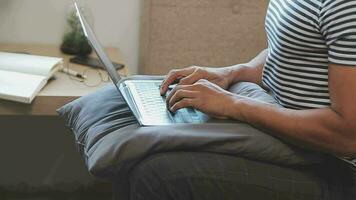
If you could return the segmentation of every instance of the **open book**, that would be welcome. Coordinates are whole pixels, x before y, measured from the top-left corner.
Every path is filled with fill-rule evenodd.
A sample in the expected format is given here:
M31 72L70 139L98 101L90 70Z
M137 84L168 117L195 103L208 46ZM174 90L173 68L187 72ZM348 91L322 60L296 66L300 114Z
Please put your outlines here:
M26 103L30 104L35 97L41 89L45 86L47 82L62 65L62 58L59 58L31 55L0 52L0 98L3 99Z

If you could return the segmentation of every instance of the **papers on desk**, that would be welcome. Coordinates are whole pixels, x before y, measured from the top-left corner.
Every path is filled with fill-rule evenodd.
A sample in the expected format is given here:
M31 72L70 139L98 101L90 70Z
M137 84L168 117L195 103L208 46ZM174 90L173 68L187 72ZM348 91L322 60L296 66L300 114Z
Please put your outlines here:
M49 78L51 78L57 70L58 71L62 66L62 58L59 58L40 56L0 52L0 98L13 101L30 104L35 97L38 93L46 84Z

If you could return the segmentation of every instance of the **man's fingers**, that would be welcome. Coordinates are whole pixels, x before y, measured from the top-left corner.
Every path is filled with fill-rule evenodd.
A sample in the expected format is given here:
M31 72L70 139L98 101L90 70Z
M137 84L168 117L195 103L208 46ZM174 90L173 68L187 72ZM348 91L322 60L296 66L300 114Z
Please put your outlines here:
M198 92L186 90L181 89L183 90L180 90L176 91L174 95L170 98L168 104L169 108L170 108L176 103L180 101L185 98L193 98L197 96Z
M194 68L192 67L190 67L185 69L179 70L171 70L168 74L165 79L162 83L160 90L161 95L164 95L167 91L170 85L177 81L178 80L184 77L189 75L194 72Z
M160 90L160 94L162 95L166 93L168 89L169 85L171 85L179 76L179 72L175 70L171 70L173 71L170 71L162 83Z
M202 78L202 74L196 71L194 73L190 74L191 75L185 77L180 80L179 84L184 85L193 84L195 83Z
M185 98L180 101L174 104L170 109L170 111L175 112L180 109L190 107L194 107L195 103L195 100L190 98Z
M190 86L177 85L169 94L166 98L167 106L169 105L169 102L173 96L174 96L176 92L183 89L186 90L191 90L191 87L193 86L189 85Z

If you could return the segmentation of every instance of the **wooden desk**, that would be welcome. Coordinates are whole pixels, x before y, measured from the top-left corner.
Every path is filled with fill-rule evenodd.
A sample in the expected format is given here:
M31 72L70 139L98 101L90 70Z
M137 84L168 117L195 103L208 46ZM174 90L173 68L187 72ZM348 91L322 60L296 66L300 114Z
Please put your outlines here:
M0 100L0 116L13 116L24 115L47 116L57 116L56 110L67 103L89 93L93 92L111 82L103 82L94 87L90 87L81 82L73 80L68 75L61 72L57 72L53 80L50 80L48 83L38 95L31 104L25 104L3 100ZM0 44L0 51L17 52L24 52L37 55L60 57L64 58L64 66L79 72L83 72L86 71L88 76L88 82L98 83L98 73L85 66L69 63L69 58L72 57L61 53L58 46L52 45L42 45L20 44ZM106 48L106 51L113 62L124 63L122 55L118 49L110 47L111 48ZM124 69L119 71L120 75L126 76L129 74L126 66ZM106 76L106 72L102 71Z

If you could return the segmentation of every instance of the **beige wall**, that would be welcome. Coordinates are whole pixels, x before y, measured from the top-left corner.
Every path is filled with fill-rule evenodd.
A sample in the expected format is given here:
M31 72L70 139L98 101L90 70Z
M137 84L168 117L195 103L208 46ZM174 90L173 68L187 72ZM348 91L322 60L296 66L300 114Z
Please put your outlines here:
M0 0L0 42L32 43L59 44L61 40L65 27L65 17L71 5L72 0ZM115 46L120 48L124 55L131 72L135 73L137 71L136 67L138 62L138 44L140 5L140 0L79 0L80 3L88 8L94 22L94 28L103 45L108 46Z

